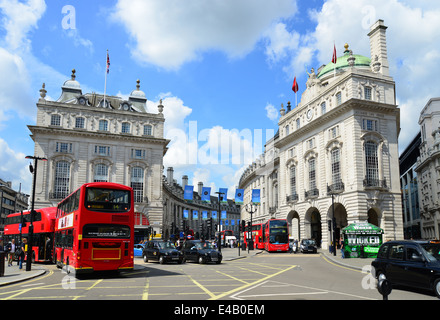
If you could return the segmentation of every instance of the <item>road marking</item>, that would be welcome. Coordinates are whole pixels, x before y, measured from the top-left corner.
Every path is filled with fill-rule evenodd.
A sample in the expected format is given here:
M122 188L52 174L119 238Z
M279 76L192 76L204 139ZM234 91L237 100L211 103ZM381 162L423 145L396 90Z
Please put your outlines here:
M251 286L254 286L269 279L285 272L297 266L294 265L292 266L290 266L290 267L258 280L243 286L233 289L229 291L216 296L211 297L209 300L216 300L232 294L238 291L243 290Z
M146 284L142 295L142 300L148 300L149 294L150 282L149 284L149 279L147 276L146 280Z
M323 255L321 257L327 262L331 264L340 268L346 269L352 271L363 273L364 273L364 272L351 267L348 267L342 266L333 262L329 260Z
M229 277L234 280L247 284L248 284L248 282L241 279L235 277L231 275L221 272L217 270L216 272L228 277Z
M189 275L187 275L191 281L195 284L206 293L212 298L216 297L215 296L215 294L214 294L205 287L195 280Z
M103 279L99 279L101 280L98 280L91 286L85 289L87 290L91 290L92 289L97 285L103 281Z

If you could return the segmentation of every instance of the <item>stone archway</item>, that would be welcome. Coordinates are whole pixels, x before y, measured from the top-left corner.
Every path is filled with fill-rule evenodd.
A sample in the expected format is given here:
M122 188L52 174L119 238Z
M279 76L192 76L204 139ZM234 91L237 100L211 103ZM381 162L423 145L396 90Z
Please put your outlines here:
M305 219L305 238L307 238L314 239L319 247L321 246L322 234L322 229L321 216L317 208L313 207L306 212Z
M332 229L328 231L329 233L329 246L333 239L333 227L335 228L335 238L338 246L340 245L340 241L342 233L342 229L348 225L347 213L346 209L343 204L336 202L338 203L334 203L334 217L333 214L333 208L331 204L328 210L328 220L332 225ZM333 216L335 219L335 225L333 226Z
M367 222L372 224L378 227L380 227L379 218L379 216L376 210L372 208L371 207L368 211L367 216L368 214L368 218Z
M292 211L287 215L287 219L289 226L289 236L293 238L294 239L300 239L300 220L298 212L294 211Z

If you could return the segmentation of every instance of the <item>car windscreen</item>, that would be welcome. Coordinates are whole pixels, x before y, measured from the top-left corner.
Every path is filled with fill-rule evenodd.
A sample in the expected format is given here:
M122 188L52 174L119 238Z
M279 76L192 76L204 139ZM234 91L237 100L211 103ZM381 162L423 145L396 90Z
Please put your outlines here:
M170 242L159 242L158 245L160 249L175 249L175 247L174 243Z
M440 261L440 244L434 244L428 243L430 244L422 244L422 247L425 251L426 255L427 255L429 260L434 262L435 261Z
M208 242L198 242L200 243L195 243L196 248L199 249L214 249L214 247L212 243Z

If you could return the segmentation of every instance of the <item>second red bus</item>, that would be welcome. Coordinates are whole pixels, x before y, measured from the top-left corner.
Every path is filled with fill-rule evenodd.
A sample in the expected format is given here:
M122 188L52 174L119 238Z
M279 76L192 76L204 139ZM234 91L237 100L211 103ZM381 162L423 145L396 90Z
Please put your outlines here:
M289 252L289 242L288 223L286 219L269 219L264 225L264 240L265 250L269 252Z
M53 246L53 241L56 213L56 207L48 207L35 210L32 226L33 225L32 255L31 260L33 262L52 262ZM4 232L6 243L14 239L16 246L20 244L23 238L29 238L30 214L30 210L22 212L10 214L6 217Z

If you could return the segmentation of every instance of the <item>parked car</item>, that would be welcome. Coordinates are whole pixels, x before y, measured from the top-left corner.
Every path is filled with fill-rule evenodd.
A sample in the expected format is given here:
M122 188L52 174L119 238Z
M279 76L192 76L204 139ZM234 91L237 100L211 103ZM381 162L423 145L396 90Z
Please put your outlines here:
M403 240L401 241L390 241L383 244L380 248L376 259L371 262L373 275L379 280L386 279L390 282L392 287L400 285L431 290L440 298L440 243L437 241L417 241Z
M201 264L209 262L214 262L220 264L222 260L222 256L221 252L217 251L215 247L211 242L198 240L188 240L183 244L182 251L184 260L195 261Z
M300 249L301 253L308 252L317 253L317 245L315 240L311 239L302 239L300 245Z
M151 260L155 260L162 264L168 262L174 262L183 263L183 254L178 250L176 248L173 242L160 240L152 240L147 242L143 250L142 256L145 263Z
M134 247L134 256L141 257L142 255L142 254L145 244L135 244Z

